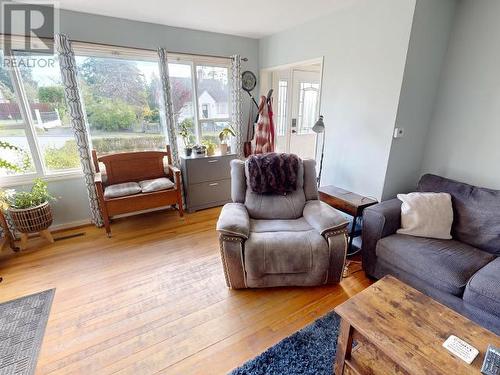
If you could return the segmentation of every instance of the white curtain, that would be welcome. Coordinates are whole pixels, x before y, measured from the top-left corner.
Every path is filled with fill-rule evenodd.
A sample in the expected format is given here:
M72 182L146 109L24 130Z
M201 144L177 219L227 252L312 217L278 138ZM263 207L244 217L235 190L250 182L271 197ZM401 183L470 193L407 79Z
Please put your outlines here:
M177 141L177 133L176 126L173 114L173 109L171 93L171 89L168 66L167 51L163 48L158 48L159 62L161 79L163 90L163 96L166 121L167 132L174 165L178 167L179 165L179 159Z
M232 87L231 89L232 99L231 122L236 134L236 153L239 158L244 158L243 147L244 142L242 124L242 101L241 88L242 84L241 79L241 55L233 55L231 58L231 75Z
M70 41L65 34L55 34L55 46L57 51L63 85L65 90L65 94L72 126L78 149L90 205L90 213L92 222L98 226L102 226L103 222L99 206L94 180L94 175L91 157L90 146L87 129L86 118L78 85L76 62Z

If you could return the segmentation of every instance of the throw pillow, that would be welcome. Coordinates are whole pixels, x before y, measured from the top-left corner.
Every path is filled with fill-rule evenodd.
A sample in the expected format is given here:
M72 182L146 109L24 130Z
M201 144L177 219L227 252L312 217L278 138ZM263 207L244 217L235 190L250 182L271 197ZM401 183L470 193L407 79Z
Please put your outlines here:
M401 212L401 228L396 233L422 237L441 239L451 239L451 229L453 221L453 213L451 195L447 193L410 193L408 194L398 194L397 198L402 201Z
M161 190L171 189L175 186L173 182L169 179L167 178L158 178L156 179L144 180L139 182L139 184L141 188L143 193L153 192Z

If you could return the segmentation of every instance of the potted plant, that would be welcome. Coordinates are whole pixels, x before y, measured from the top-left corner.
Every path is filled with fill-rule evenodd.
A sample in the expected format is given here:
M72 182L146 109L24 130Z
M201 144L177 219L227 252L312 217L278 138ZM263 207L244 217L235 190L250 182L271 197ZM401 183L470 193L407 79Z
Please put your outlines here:
M213 156L215 153L217 146L215 143L210 140L206 139L207 140L203 140L202 143L206 148L207 157L208 156Z
M193 147L191 140L192 136L192 132L191 131L193 123L192 124L192 119L187 118L189 119L184 119L179 125L180 128L179 133L183 141L185 148L184 147L185 153L185 155L188 157L192 155Z
M220 147L221 155L225 155L228 153L229 149L229 141L231 136L235 138L235 134L234 130L231 125L230 126L225 128L219 133Z
M195 152L195 156L204 156L206 152L206 147L207 146L198 144L194 146L193 147L193 151Z
M53 218L49 201L54 199L48 191L46 182L40 179L36 179L31 191L27 191L17 192L12 189L3 191L0 195L2 206L5 207L14 224L16 230L23 234L45 231L52 224Z

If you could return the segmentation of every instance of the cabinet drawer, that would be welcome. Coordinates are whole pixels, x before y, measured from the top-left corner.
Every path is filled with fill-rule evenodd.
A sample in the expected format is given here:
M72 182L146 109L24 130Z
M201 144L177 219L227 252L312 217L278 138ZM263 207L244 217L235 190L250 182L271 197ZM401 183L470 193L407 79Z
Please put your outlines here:
M189 185L187 194L187 198L189 207L193 207L206 205L211 203L227 201L230 200L231 192L230 179L216 181L206 182L190 185Z
M186 165L188 181L189 185L204 182L221 180L230 178L230 162L234 157L223 156L225 157L206 157L197 159L195 158L186 160Z

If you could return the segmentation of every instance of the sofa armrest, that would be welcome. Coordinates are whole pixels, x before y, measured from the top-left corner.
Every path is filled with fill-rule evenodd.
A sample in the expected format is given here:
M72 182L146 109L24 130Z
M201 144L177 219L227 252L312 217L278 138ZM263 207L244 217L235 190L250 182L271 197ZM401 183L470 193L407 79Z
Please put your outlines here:
M306 203L303 211L303 215L306 221L317 231L324 236L326 232L337 231L341 230L346 227L347 227L348 223L347 219L338 211L324 202L317 200L311 200Z
M227 203L222 210L217 223L216 229L219 233L230 236L236 236L244 239L248 239L250 231L250 219L246 207L240 203Z
M362 243L362 262L363 268L368 275L374 276L376 260L376 246L378 241L383 238L393 234L400 228L401 222L401 206L402 202L397 199L392 199L377 204L364 209L363 214Z

